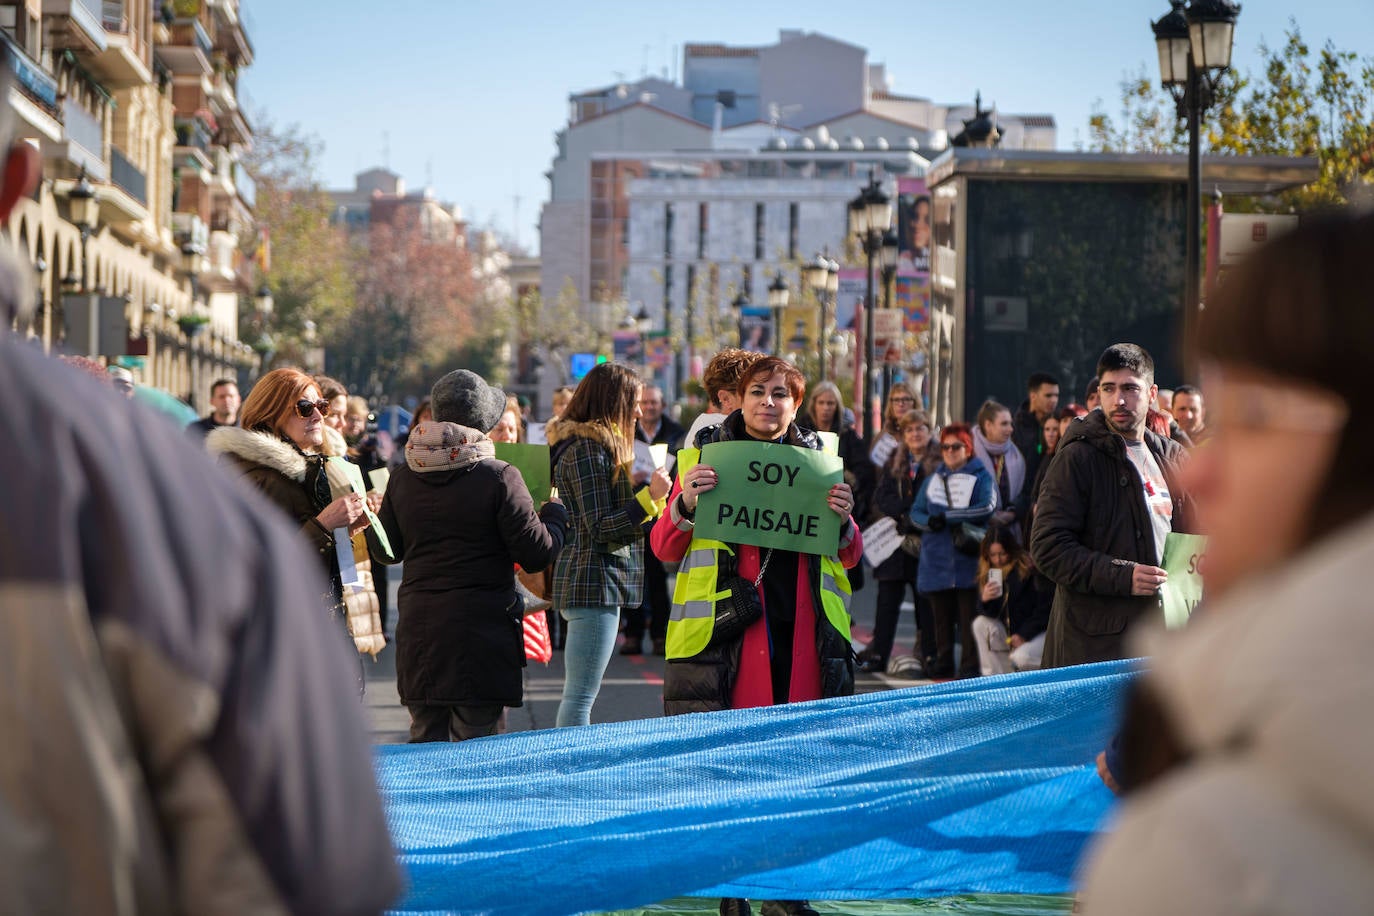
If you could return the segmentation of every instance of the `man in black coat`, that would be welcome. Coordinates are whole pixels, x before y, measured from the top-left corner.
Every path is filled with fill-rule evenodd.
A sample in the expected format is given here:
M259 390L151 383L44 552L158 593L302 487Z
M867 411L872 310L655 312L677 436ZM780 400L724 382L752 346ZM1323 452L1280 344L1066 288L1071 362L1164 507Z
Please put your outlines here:
M1159 591L1167 577L1160 565L1167 536L1172 531L1188 531L1185 498L1175 479L1186 452L1180 445L1146 430L1146 414L1156 392L1153 361L1147 352L1133 344L1113 344L1097 362L1101 408L1073 422L1047 470L1032 531L1031 550L1036 567L1057 585L1045 647L1044 668L1124 658L1126 630L1137 620L1163 613Z
M1043 427L1046 420L1055 415L1059 403L1060 387L1058 380L1047 373L1035 372L1030 375L1027 381L1027 398L1017 410L1013 418L1013 442L1024 458L1026 469L1026 481L1034 481L1045 449Z
M205 417L190 423L187 428L188 433L193 434L197 440L203 440L210 431L222 426L232 426L236 424L241 400L239 389L235 381L227 378L222 378L215 381L212 385L210 394L211 412Z

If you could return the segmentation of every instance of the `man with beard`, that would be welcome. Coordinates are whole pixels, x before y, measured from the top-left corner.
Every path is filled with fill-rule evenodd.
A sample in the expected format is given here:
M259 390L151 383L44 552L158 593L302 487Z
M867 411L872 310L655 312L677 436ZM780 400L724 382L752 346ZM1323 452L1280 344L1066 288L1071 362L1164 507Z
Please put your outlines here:
M1044 668L1124 658L1126 631L1138 619L1163 616L1159 591L1168 576L1160 565L1169 531L1188 531L1184 500L1175 475L1186 454L1182 446L1146 430L1147 412L1157 393L1153 361L1147 352L1135 344L1115 344L1102 353L1097 368L1101 408L1072 423L1045 475L1031 537L1031 552L1037 568L1058 585L1045 646Z

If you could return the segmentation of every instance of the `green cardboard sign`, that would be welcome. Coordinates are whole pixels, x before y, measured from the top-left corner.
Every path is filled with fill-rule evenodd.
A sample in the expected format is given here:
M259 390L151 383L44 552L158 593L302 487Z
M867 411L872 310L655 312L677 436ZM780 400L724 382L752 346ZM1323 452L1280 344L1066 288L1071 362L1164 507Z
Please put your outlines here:
M549 500L551 487L550 454L549 446L545 444L515 443L495 443L495 457L514 466L520 473L536 507L541 506Z
M783 444L733 441L707 444L702 450L701 462L717 470L718 486L699 497L694 525L698 537L833 557L838 551L840 518L827 504L828 489L843 479L843 462L835 455Z
M361 469L353 463L342 457L335 456L326 459L340 467L347 476L354 492L363 496L365 501L367 492ZM384 528L379 519L365 503L365 513L376 538L389 557L394 556Z
M1207 541L1206 536L1171 533L1167 536L1162 564L1167 573L1168 578L1161 590L1166 627L1176 629L1185 625L1203 595L1203 571Z

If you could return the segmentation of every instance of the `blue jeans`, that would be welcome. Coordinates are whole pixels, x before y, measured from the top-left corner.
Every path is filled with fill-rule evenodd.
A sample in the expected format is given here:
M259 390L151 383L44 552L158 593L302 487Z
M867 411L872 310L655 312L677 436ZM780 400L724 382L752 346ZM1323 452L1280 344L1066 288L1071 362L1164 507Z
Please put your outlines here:
M592 706L598 694L605 671L611 658L619 627L619 608L614 606L564 608L560 613L567 622L567 633L564 651L565 685L556 720L557 727L589 725Z

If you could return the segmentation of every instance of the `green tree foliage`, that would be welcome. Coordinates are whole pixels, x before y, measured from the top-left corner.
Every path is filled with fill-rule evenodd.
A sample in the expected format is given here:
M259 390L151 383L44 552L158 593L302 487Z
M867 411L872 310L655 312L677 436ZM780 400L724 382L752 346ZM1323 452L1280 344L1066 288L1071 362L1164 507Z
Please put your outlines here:
M1115 119L1104 110L1100 98L1096 101L1089 119L1090 149L1096 152L1138 152L1165 153L1182 152L1187 148L1186 126L1176 117L1172 100L1165 92L1163 97L1142 66L1138 72L1124 76L1120 84L1121 112Z
M1236 203L1245 208L1298 211L1348 203L1374 191L1374 59L1338 49L1329 39L1315 56L1293 20L1280 48L1261 45L1262 72L1241 77L1228 70L1203 121L1203 149L1211 154L1311 156L1320 160L1320 175L1314 183L1264 200ZM1090 148L1095 151L1174 152L1186 151L1186 135L1169 93L1148 80L1143 70L1121 82L1121 110L1117 119L1107 115L1099 102L1089 120Z
M350 267L350 253L345 239L328 224L333 206L319 179L316 164L320 146L318 139L303 135L298 127L279 128L259 117L254 146L246 162L257 183L255 215L259 228L266 231L271 254L267 279L274 298L274 311L267 327L257 326L257 317L250 308L241 311L240 338L256 343L265 332L273 338L277 365L303 362L307 321L314 322L326 342L334 329L346 322L354 307L354 287Z

